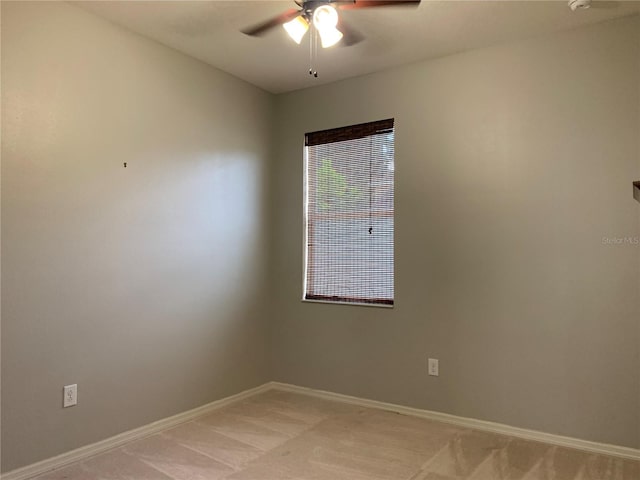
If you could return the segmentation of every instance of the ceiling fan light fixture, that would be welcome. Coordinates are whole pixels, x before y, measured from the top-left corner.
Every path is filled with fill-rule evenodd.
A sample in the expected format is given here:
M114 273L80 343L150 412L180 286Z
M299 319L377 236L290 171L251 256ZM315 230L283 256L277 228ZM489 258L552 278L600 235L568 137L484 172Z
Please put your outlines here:
M574 11L583 9L587 9L591 7L592 0L569 0L568 5L572 11Z
M332 46L339 42L344 35L336 28L338 23L338 14L336 9L331 5L325 4L316 8L313 14L313 24L319 33L321 40L322 47L327 48Z
M316 8L313 13L313 23L316 28L321 32L325 30L335 29L338 23L338 14L336 8L328 4L324 4Z
M336 44L342 39L343 35L338 29L334 27L335 28L327 28L323 30L319 30L320 37L321 39L321 43L323 48L327 48L332 46Z
M309 23L301 14L292 20L282 25L290 37L298 44L300 44L304 36L309 28Z

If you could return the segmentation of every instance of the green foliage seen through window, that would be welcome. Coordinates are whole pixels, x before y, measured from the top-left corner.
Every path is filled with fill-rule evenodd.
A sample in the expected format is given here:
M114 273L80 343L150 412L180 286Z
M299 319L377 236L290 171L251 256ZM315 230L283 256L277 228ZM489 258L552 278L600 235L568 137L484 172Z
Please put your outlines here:
M320 166L317 171L317 196L318 206L321 211L334 211L344 209L357 203L362 197L362 191L356 187L349 186L346 177L334 168L330 159L323 159Z

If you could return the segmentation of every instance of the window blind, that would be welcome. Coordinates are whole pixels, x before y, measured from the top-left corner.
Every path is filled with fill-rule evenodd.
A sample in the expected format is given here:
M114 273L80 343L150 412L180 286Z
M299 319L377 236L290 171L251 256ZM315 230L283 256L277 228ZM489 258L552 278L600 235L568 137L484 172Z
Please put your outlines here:
M306 250L305 299L352 303L393 305L394 299L394 119L309 133L305 135L306 181Z

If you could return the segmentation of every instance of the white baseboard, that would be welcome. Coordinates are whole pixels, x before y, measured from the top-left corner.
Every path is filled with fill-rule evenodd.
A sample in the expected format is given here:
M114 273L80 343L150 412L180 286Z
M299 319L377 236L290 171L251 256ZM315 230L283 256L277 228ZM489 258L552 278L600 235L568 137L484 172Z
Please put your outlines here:
M503 424L452 415L444 413L403 406L379 401L371 400L330 392L303 387L277 382L270 382L269 386L275 389L309 395L329 400L339 401L365 407L381 409L451 424L478 430L507 435L533 441L537 441L559 446L571 448L594 453L614 456L636 460L640 460L640 449L636 449L590 441L515 427Z
M514 427L502 424L377 401L277 382L269 382L262 385L190 410L117 435L109 438L18 469L0 475L1 480L26 480L47 472L64 467L70 464L107 451L134 440L148 436L189 421L235 402L272 389L304 394L312 396L371 408L375 408L456 425L468 428L501 434L600 454L616 456L640 461L640 450L631 448L600 443Z
M190 410L114 436L106 439L21 468L0 475L1 480L26 480L41 474L66 466L70 464L107 451L127 443L159 432L189 421L232 403L236 402L273 388L270 382L262 385Z

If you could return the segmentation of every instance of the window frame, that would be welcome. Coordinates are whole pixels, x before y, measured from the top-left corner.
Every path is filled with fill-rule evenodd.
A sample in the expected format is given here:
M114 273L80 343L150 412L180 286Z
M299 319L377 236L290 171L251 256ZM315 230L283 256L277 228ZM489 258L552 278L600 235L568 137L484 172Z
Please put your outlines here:
M309 167L309 147L334 142L320 142L309 145L308 140L310 135L321 135L355 128L371 126L375 128L376 125L388 125L384 130L377 130L367 134L343 139L347 140L355 140L375 135L393 132L393 140L395 145L395 118L339 127L320 131L306 133L303 148L303 247L302 255L303 265L302 302L339 305L371 307L393 309L396 301L395 290L395 165L395 147L394 151L393 202L393 210L391 215L393 222L393 238L391 247L392 251L393 265L392 283L393 287L393 298L389 300L358 301L355 297L352 302L346 297L330 297L318 296L314 298L308 296L309 252Z

